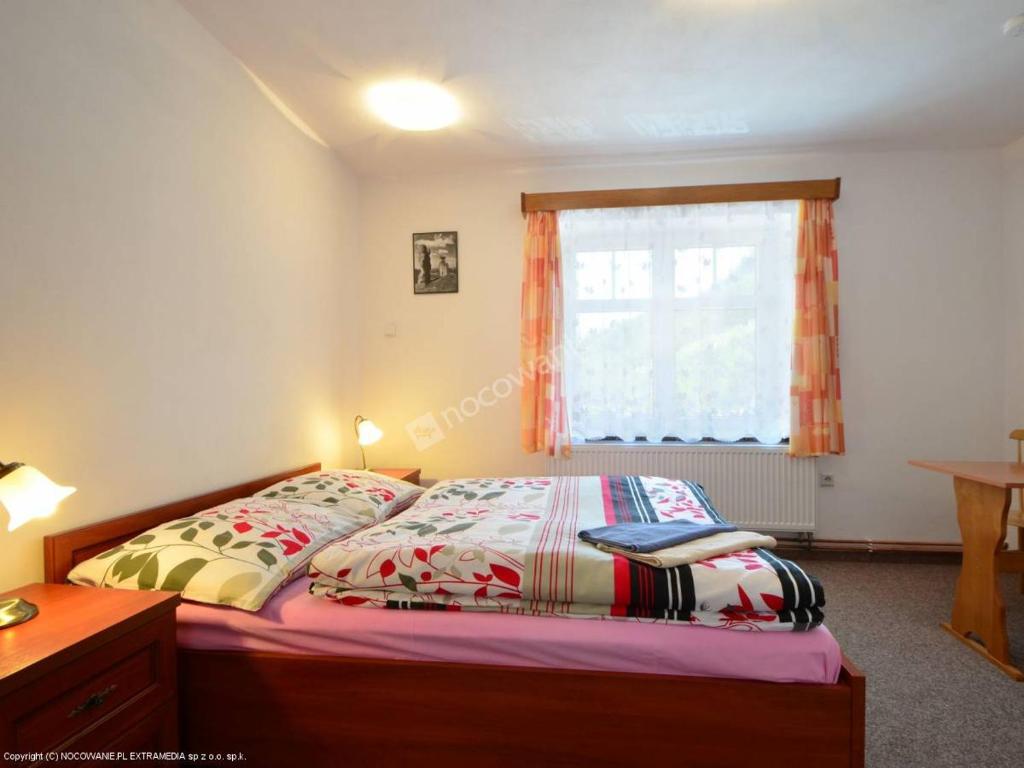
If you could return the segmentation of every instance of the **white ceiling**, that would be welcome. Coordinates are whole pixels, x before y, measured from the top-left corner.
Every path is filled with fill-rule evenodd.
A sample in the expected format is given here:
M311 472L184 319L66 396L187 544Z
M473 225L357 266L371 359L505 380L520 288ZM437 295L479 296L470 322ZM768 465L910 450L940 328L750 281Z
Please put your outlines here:
M1024 38L1004 38L1000 28L1007 18L1024 11L1024 0L179 0L183 5L360 174L387 174L499 162L522 163L544 158L840 145L869 148L1004 146L1024 134ZM441 81L460 99L466 117L454 127L429 134L403 133L380 123L363 105L362 89L382 78L413 75Z

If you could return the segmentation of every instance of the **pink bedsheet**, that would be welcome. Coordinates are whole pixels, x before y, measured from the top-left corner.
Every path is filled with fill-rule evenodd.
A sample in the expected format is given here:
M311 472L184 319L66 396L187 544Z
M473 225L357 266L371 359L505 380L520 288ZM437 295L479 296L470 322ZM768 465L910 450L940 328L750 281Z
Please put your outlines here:
M838 678L842 658L836 641L824 626L805 633L752 632L607 620L345 607L307 594L309 579L302 578L284 589L255 614L228 607L184 603L177 608L179 645L193 649L273 652L383 659L452 662L750 679L781 682L834 683Z

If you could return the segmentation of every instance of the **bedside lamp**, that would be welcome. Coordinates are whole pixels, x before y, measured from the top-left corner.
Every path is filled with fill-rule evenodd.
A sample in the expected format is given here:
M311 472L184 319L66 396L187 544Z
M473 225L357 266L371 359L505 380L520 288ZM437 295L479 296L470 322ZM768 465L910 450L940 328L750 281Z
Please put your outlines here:
M12 531L32 519L48 516L54 512L60 501L75 492L76 488L57 485L35 468L16 462L0 464L0 502L7 510L10 516L7 530ZM35 617L38 613L38 607L20 598L12 598L0 601L0 629L22 623Z
M39 470L21 463L14 462L6 465L0 463L0 501L7 510L10 516L7 530L12 531L34 518L46 517L53 513L61 500L77 491L74 487L60 486L54 483Z
M357 414L355 418L354 426L362 457L362 468L367 470L364 447L375 443L379 441L384 434L372 421Z

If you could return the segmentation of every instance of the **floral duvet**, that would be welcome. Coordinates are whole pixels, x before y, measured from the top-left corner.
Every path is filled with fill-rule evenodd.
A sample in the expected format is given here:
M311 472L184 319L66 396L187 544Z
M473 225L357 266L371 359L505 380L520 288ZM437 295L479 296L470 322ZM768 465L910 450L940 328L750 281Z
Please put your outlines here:
M800 631L816 627L823 619L824 594L819 582L793 563L762 549L747 550L675 568L659 569L599 550L577 538L581 529L623 522L655 522L680 519L706 524L723 521L699 484L637 475L578 477L464 479L441 482L426 493L405 513L326 547L311 561L312 593L345 605L384 608L492 611L519 614L581 616L675 622L730 629Z

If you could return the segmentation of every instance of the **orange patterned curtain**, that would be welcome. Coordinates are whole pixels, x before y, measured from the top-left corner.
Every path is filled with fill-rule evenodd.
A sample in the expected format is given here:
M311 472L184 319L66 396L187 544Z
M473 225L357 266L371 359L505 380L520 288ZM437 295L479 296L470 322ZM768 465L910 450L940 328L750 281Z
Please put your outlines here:
M813 456L845 453L838 348L838 256L834 237L832 200L817 199L800 201L797 246L794 332L791 391L791 428L789 453L794 456Z
M563 316L562 275L557 216L554 211L528 212L524 245L521 309L521 368L523 380L521 398L521 441L526 453L544 452L551 456L558 454L568 457L572 452L568 431L562 364Z

